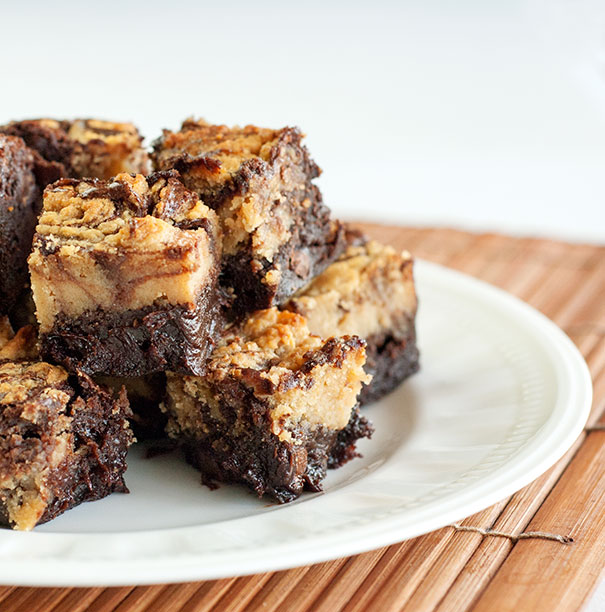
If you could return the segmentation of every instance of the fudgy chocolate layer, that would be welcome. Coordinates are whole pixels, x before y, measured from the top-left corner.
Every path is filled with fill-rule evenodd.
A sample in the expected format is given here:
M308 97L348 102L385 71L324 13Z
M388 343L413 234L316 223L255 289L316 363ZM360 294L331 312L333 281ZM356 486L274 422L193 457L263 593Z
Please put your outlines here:
M312 278L320 273L341 254L346 245L344 227L330 219L329 209L323 204L320 193L314 185L310 185L308 193L296 195L295 199L308 199L310 203L307 208L299 207L293 209L300 212L290 229L291 239L282 245L271 263L265 259L261 268L250 247L239 254L224 257L220 283L227 292L235 294L232 313L237 317L251 311L267 308L283 302ZM271 269L279 272L279 281L272 285L261 281Z
M107 312L100 310L85 313L77 318L58 317L51 331L41 336L41 349L43 357L61 365L72 372L79 370L91 375L100 374L115 376L138 376L168 370L181 373L198 375L202 373L204 361L214 347L215 341L222 328L222 317L216 291L211 283L200 296L195 307L157 303L142 309L119 312Z
M407 334L403 336L398 336L388 333L371 336L367 339L365 371L374 377L369 385L363 387L358 400L362 406L382 398L393 390L405 379L419 370L419 353L416 343L415 327L411 322Z
M277 436L270 433L270 424L267 419L267 406L250 394L247 400L250 407L246 424L230 408L221 403L219 407L226 420L216 421L205 439L185 441L183 445L188 462L201 471L203 483L213 488L219 482L244 484L256 492L257 496L269 495L280 503L290 502L300 496L303 490L320 491L328 468L336 468L356 456L354 442L363 437L371 437L373 428L357 408L352 411L351 418L346 428L339 431L324 428L296 431L292 442L280 441ZM234 433L237 420L237 431L243 432L238 435ZM236 392L243 392L240 387Z
M330 450L328 461L328 468L333 469L340 467L355 457L360 457L356 449L356 441L362 438L370 438L374 431L374 427L369 420L362 416L359 410L359 405L352 410L350 421L346 427L338 432L336 439Z
M41 193L37 185L33 170L34 164L33 155L21 139L0 134L0 309L0 314L7 314L15 304L27 282L27 258L30 251L37 217L41 204Z
M125 394L121 395L117 401L118 412L115 411L116 401L112 394L98 386L86 376L79 376L76 386L76 402L85 402L85 408L75 411L72 426L78 455L67 461L53 473L50 483L54 492L53 502L49 504L39 523L46 522L81 503L100 499L114 492L129 493L124 480L124 473L127 469L126 460L128 448L132 440L132 432L124 427L124 419L131 414Z

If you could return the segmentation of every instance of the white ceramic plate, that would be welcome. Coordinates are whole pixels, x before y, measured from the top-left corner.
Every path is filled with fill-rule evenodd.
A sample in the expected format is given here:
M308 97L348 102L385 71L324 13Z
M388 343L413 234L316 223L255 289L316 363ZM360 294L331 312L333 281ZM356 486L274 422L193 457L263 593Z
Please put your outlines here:
M142 449L133 448L126 477L131 495L116 494L98 502L85 504L28 534L0 530L0 582L7 584L50 585L122 585L207 579L281 569L354 554L426 533L483 509L527 485L561 457L581 431L589 412L592 390L587 367L575 347L557 327L533 309L505 293L473 279L435 265L417 261L416 274L420 303L418 326L422 370L384 400L365 409L377 428L373 439L358 444L364 456L329 474L322 494L306 494L290 505L278 506L257 499L243 488L227 485L213 492L199 484L199 475L175 455L145 459Z

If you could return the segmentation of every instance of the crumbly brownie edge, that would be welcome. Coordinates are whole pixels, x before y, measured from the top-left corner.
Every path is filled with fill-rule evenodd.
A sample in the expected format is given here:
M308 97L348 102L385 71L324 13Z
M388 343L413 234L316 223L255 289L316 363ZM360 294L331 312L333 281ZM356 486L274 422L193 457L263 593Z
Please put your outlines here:
M333 469L340 467L349 461L357 457L361 456L356 449L356 442L362 438L371 438L374 432L374 428L372 424L365 416L361 415L358 404L353 410L348 424L343 430L339 431L336 440L331 449L328 460L328 468Z
M232 312L238 317L248 312L266 308L282 303L310 280L322 272L339 257L346 247L345 232L341 223L330 218L330 211L323 203L319 192L312 184L309 190L303 194L294 194L290 204L299 213L290 229L292 236L288 242L282 245L272 262L264 260L259 270L250 245L240 253L224 257L220 283L228 293L235 292L235 299ZM280 276L276 284L263 282L272 270ZM299 202L306 199L311 203L304 208Z
M305 490L319 491L328 467L338 467L355 456L355 441L362 437L370 437L373 429L366 418L360 415L357 406L353 407L347 426L341 430L304 424L289 430L290 435L285 439L272 432L275 424L272 420L272 408L268 401L257 396L249 385L233 379L222 380L213 393L216 403L211 406L198 399L194 404L204 425L197 434L179 434L177 414L172 415L169 431L172 438L183 446L187 460L202 473L202 482L212 488L216 482L238 483L246 485L260 497L267 495L282 503L294 500ZM179 406L172 406L170 392L163 407L169 415ZM316 356L318 363L331 357L320 351Z
M201 375L206 357L210 354L221 331L223 318L220 311L221 301L217 296L214 283L210 283L200 294L194 308L183 305L155 303L145 308L116 313L99 310L89 311L74 319L58 316L51 331L41 336L41 350L43 357L64 366L71 372L79 370L91 375L102 374L113 376L139 376L166 370L187 374Z
M84 502L99 500L114 492L129 493L124 480L124 474L127 468L126 460L128 449L133 440L132 433L128 426L128 418L132 416L125 392L120 393L117 399L107 390L97 385L85 375L78 375L76 384L77 394L72 403L73 420L72 425L75 441L76 453L62 465L53 471L47 482L53 493L53 500L47 507L39 523L43 523ZM78 402L82 403L75 410L73 405Z
M353 410L350 421L345 429L338 431L323 427L312 429L302 427L293 433L293 439L299 442L280 441L277 436L270 433L270 425L267 418L268 407L255 398L250 398L251 422L247 435L236 437L232 435L233 422L227 425L216 422L211 435L201 440L185 440L182 445L188 462L202 473L202 483L214 489L217 482L245 484L260 497L268 495L280 503L287 503L299 497L304 490L317 492L322 490L322 483L328 468L337 468L356 456L355 442L362 437L370 437L373 429L365 417L360 416L357 407ZM219 407L223 413L234 412L222 402Z
M407 378L419 370L419 353L416 341L416 336L414 323L410 321L406 334L396 334L392 332L387 332L371 336L367 339L365 371L374 377L369 385L363 387L359 397L360 405L363 406L380 399L392 391Z
M45 492L48 496L47 505L37 524L46 522L84 502L100 499L114 492L128 492L124 479L127 451L134 439L127 420L131 415L126 394L122 392L116 398L106 389L97 385L85 375L81 374L70 378L70 386L75 392L66 409L66 413L72 417L70 431L73 435L73 447L63 462L47 474L44 481ZM11 527L9 514L5 505L0 500L0 526ZM42 429L38 433L30 427L25 433L29 436L39 435L40 444L44 444ZM28 461L29 451L25 448L22 460L15 456L14 461Z
M41 195L33 171L33 155L19 138L1 136L0 141L0 270L2 270L2 279L0 283L0 314L7 314L16 303L28 279L27 268L27 258L30 252L38 213L42 202Z

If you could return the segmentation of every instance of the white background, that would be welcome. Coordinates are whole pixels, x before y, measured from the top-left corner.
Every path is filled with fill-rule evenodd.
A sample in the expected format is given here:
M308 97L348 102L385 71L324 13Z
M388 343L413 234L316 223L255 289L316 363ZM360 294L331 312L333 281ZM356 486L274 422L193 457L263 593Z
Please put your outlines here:
M135 121L151 140L165 127L176 128L188 114L223 123L252 123L273 127L298 123L308 135L308 145L324 171L321 182L326 201L342 217L414 224L436 224L605 243L605 3L601 0L551 0L374 2L226 2L96 2L94 11L84 2L0 2L0 121L37 116L92 116ZM604 588L591 603L592 610L605 610Z
M308 147L324 171L321 182L326 201L341 217L418 224L434 224L605 242L605 3L600 0L551 0L375 2L228 2L96 2L94 11L84 2L0 2L0 121L35 116L95 116L135 121L151 141L163 127L176 128L188 114L219 123L254 123L273 127L298 123L308 135Z

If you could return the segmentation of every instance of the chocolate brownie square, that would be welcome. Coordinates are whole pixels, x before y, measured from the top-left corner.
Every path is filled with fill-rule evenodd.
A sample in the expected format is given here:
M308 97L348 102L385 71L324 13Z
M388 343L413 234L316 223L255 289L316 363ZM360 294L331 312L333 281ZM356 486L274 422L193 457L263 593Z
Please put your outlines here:
M365 358L364 341L354 336L325 339L310 334L303 316L273 308L254 313L238 327L230 330L210 358L205 376L196 377L168 374L167 397L163 406L168 415L167 434L183 445L188 461L202 472L202 480L211 486L215 481L244 483L260 496L267 494L282 503L296 499L304 489L319 491L328 467L337 467L355 456L356 439L371 436L372 427L357 409L357 397L362 385L368 378L363 369Z
M100 499L115 491L127 492L123 477L126 467L126 452L133 439L128 424L130 413L124 391L117 399L105 389L99 387L83 373L71 378L63 368L43 362L22 361L0 363L0 525L20 530L30 530L36 525L47 521L83 502Z
M152 157L156 169L176 168L180 171L186 186L195 191L206 204L218 212L224 234L222 284L234 297L234 312L239 314L279 304L327 266L344 249L343 232L340 222L331 219L329 210L323 203L320 191L312 181L321 173L301 142L303 136L297 128L265 129L252 126L230 128L223 125L212 125L202 121L186 120L178 132L164 131L163 136L155 142Z
M32 288L37 311L43 357L63 365L71 372L79 370L91 375L140 376L167 369L198 375L220 329L219 301L216 289L220 258L220 236L215 213L201 203L197 196L182 185L175 171L149 176L121 174L110 181L63 179L45 189L43 211L40 217L29 262Z
M390 247L372 241L365 244L349 247L342 256L289 301L284 307L306 317L311 332L322 336L354 334L364 338L367 343L366 371L373 376L371 383L362 389L359 403L364 404L378 399L392 390L419 368L419 354L416 344L415 321L417 302L413 274L413 260L407 252L399 253Z
M37 185L33 170L34 166L33 154L20 138L0 134L0 271L0 314L7 314L14 306L27 283L27 258L30 252L37 217L41 204L41 193Z
M52 119L34 119L12 122L0 128L0 132L21 137L33 151L35 156L35 170L39 183L42 187L61 178L80 178L93 177L103 179L108 179L120 173L135 173L148 174L150 167L148 155L142 144L142 139L136 127L130 123L120 123L95 119L56 120Z

